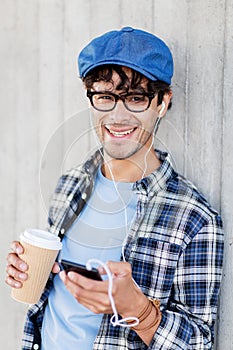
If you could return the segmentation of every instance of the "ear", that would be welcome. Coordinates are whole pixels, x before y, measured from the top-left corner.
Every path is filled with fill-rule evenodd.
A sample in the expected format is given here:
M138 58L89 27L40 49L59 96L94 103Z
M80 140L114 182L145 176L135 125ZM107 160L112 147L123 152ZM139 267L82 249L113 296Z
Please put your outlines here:
M166 114L168 107L169 104L172 98L172 91L167 92L169 93L164 94L162 103L158 106L158 113L160 118L164 117Z

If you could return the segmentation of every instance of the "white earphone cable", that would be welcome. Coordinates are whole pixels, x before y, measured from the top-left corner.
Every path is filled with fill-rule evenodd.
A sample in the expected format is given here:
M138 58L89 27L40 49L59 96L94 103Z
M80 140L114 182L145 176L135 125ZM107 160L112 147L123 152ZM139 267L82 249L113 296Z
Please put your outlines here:
M102 266L106 272L106 273L108 277L108 294L111 305L113 311L113 315L110 320L111 324L115 327L116 326L126 327L124 328L136 326L139 324L139 319L136 317L132 316L120 319L119 318L112 293L113 283L113 278L111 273L108 267L105 263L100 260L96 259L89 259L86 264L87 269L91 271L92 265L93 264L98 264ZM131 323L130 325L125 322L130 321ZM134 323L131 322L134 321Z

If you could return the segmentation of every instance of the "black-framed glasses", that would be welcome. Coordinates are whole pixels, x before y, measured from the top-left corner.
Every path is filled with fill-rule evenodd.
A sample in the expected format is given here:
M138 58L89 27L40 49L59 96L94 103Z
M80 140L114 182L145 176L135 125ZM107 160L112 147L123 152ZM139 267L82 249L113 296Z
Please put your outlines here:
M117 102L120 100L122 101L126 109L132 112L140 113L148 109L150 106L152 100L156 94L154 93L140 93L132 92L120 94L118 95L111 92L99 92L87 90L87 96L90 100L91 104L96 110L106 112L112 111L116 106Z

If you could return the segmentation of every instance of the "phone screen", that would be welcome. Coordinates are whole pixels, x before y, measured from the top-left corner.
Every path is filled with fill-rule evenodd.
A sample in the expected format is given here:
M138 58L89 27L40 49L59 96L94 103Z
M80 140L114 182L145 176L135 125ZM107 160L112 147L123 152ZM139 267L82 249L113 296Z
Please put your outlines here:
M92 270L88 270L85 265L80 264L72 262L65 260L61 260L60 264L62 268L63 269L67 272L66 273L70 271L76 272L84 276L85 277L95 280L101 281L102 279L100 275L98 270L95 268L90 269Z

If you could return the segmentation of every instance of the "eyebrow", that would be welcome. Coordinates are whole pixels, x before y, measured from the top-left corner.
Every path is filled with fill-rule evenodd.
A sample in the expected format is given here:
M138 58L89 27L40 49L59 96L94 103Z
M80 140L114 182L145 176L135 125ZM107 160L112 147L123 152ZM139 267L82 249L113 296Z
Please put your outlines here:
M123 91L118 95L122 95L130 93L130 94L132 93L139 94L150 93L147 91L142 87L143 88L129 89L118 89L120 90L116 89L102 90L95 90L93 87L89 90L91 91L105 93L110 93L117 94L118 91Z
M89 90L92 92L99 94L107 94L119 96L125 96L129 95L129 96L134 94L137 95L143 95L145 94L146 95L151 93L144 91L135 91L137 90L129 91L125 91L124 93L124 91L118 94L112 91L106 90L98 90L100 91L93 90Z
M138 94L143 93L147 93L148 91L144 88L141 86L139 85L135 88L130 88L132 87L127 88L127 87L124 89L119 89L121 90L125 90L127 94L128 93L131 92L140 93ZM116 91L118 90L117 88Z

